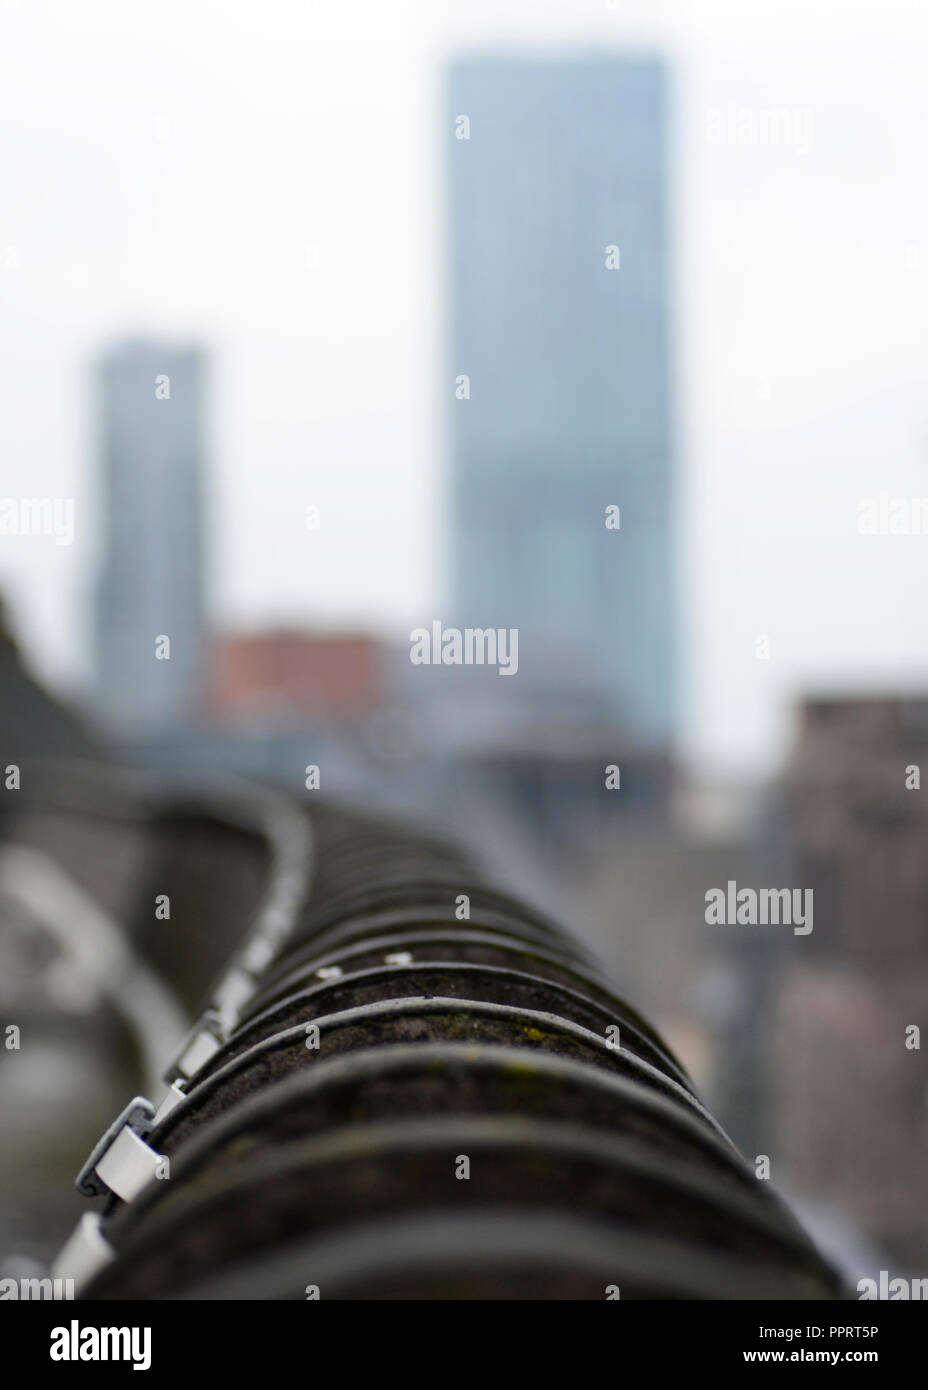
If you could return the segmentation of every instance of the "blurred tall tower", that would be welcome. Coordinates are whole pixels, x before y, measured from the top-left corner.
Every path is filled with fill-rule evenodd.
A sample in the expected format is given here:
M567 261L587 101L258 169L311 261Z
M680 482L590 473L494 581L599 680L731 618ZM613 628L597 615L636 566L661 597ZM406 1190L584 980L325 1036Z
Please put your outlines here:
M133 340L112 345L97 364L103 495L103 553L96 598L96 704L98 712L119 731L128 734L182 725L195 713L201 696L204 612L202 538L203 397L205 364L201 351L154 341ZM170 656L162 640L170 638Z
M560 667L575 675L578 688L602 690L606 707L641 748L667 746L672 735L675 703L672 507L673 471L666 71L658 57L586 54L538 57L506 54L463 58L450 65L446 93L450 148L446 152L450 289L451 505L454 619L459 625L519 627L521 669ZM619 530L606 529L608 506L619 507Z

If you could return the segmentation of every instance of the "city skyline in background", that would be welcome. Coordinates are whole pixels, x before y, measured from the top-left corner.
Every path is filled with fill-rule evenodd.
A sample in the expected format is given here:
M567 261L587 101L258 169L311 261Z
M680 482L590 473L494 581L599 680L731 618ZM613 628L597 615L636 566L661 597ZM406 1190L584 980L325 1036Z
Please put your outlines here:
M4 151L2 171L16 217L2 226L4 319L0 356L8 389L6 494L75 497L75 546L8 537L0 580L17 632L40 672L66 686L89 674L92 646L87 607L101 539L86 526L94 511L88 364L102 343L131 331L205 342L216 358L216 428L209 459L211 605L220 624L235 628L272 624L360 626L397 633L443 610L441 418L452 386L435 366L441 318L438 154L443 138L439 71L449 49L491 33L488 7L413 25L401 44L372 6L362 26L330 17L288 53L257 22L238 16L216 31L211 13L190 18L192 49L209 34L217 59L208 101L200 99L199 73L173 42L171 16L139 46L138 22L104 3L51 29L20 6L3 7L21 49L34 47L47 80L29 92L11 71L2 97L24 138ZM595 7L565 23L554 6L533 7L532 35L557 46L659 42L675 74L673 202L685 213L674 256L682 309L682 487L684 752L710 765L763 769L781 755L793 698L806 687L919 688L926 674L913 655L921 563L917 537L861 537L856 530L860 498L928 495L920 333L925 314L925 194L911 178L926 115L908 4L889 5L877 18L847 15L836 29L824 5L769 7L741 17L735 5L707 3L696 28L680 5ZM222 53L252 52L262 103L248 103L223 76ZM778 142L750 140L750 118L778 108L793 114ZM883 39L862 96L854 75L871 54L874 25ZM491 31L518 45L521 21L513 7ZM319 504L324 524L308 549L304 507ZM770 634L772 661L755 660L755 638ZM807 51L790 40L790 14L810 41ZM112 81L103 97L91 76L97 68Z
M452 622L465 631L510 631L521 648L519 688L446 670L417 685L402 669L404 646L338 628L327 637L311 625L223 632L207 608L204 539L211 500L203 488L211 449L212 360L206 349L138 336L110 343L95 362L94 448L102 548L94 590L94 672L89 698L94 717L117 738L155 738L154 766L177 756L176 737L230 722L259 743L270 732L301 740L343 726L349 713L404 706L406 731L426 747L532 759L601 758L667 760L679 742L675 430L676 418L668 216L670 80L660 56L526 53L452 62L446 79L444 358L457 387L447 413L445 579ZM309 546L326 524L320 507L305 507ZM532 774L543 802L564 795L557 776L545 786ZM654 798L653 774L622 799Z

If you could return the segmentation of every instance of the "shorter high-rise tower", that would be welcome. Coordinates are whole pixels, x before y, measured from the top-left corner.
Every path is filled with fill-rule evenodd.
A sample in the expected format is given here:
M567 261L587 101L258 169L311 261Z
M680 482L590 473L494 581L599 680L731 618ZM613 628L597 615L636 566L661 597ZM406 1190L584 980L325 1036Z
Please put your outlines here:
M99 445L102 481L102 557L95 602L95 701L98 713L118 731L127 734L185 724L198 708L202 676L204 612L202 490L205 360L202 350L148 340L131 340L110 346L95 368L99 390Z

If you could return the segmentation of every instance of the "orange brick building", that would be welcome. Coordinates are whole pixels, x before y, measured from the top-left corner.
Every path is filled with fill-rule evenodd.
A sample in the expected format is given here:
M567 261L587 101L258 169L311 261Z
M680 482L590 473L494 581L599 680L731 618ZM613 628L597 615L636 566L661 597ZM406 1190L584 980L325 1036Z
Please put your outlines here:
M280 629L247 634L231 633L214 640L210 663L207 705L210 716L228 723L262 718L276 722L293 718L315 718L329 722L349 721L368 717L383 699L385 647L369 635L337 632L317 633Z

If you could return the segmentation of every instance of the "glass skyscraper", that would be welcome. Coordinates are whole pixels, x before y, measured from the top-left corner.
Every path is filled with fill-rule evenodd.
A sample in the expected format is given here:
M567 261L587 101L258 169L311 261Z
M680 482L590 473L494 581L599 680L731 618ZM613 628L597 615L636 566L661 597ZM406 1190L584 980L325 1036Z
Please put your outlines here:
M642 747L667 745L674 720L673 467L667 73L659 57L590 54L548 56L482 55L457 59L447 71L445 156L450 328L446 384L450 406L453 609L457 625L519 627L522 670L562 667L560 675L601 691L610 713ZM619 529L606 528L606 508L619 507Z
M102 469L102 560L96 595L96 670L95 701L98 711L120 731L130 733L185 724L197 711L203 667L203 606L202 502L204 358L200 350L138 339L113 345L97 366L99 441ZM170 638L169 660L156 656L157 638Z

